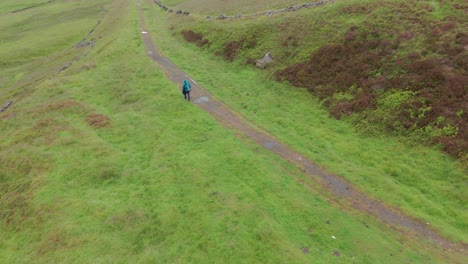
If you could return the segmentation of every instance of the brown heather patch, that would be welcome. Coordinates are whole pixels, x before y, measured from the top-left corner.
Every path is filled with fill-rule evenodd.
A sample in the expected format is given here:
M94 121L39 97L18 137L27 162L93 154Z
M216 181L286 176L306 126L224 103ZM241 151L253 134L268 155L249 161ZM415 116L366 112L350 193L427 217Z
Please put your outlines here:
M410 31L406 31L402 33L399 36L400 39L407 40L412 39L414 37L414 33Z
M377 107L376 102L381 94L389 94L391 90L404 91L413 91L417 96L410 102L401 102L399 113L387 113L387 117L381 119L388 123L382 125L393 130L424 130L429 129L441 131L442 136L433 136L432 141L443 146L444 151L455 157L463 156L468 150L468 76L466 70L468 63L468 56L464 46L468 40L465 33L445 34L456 29L456 23L445 22L432 29L432 34L427 41L429 50L439 55L428 57L416 51L410 52L407 56L397 57L395 55L401 43L414 38L414 32L407 31L397 34L394 40L380 38L378 34L366 34L367 30L360 30L354 26L346 33L342 44L332 44L323 46L310 55L310 60L286 68L275 73L277 80L286 80L296 86L307 88L330 108L330 114L336 118L366 111L373 111ZM336 100L332 97L338 93L351 94L353 99ZM373 118L371 113L364 118Z
M254 58L250 57L248 59L247 57L246 64L255 65L256 65L256 60Z
M244 36L239 39L240 40L232 41L226 43L222 51L222 55L225 60L229 61L233 61L241 50L255 47L257 45L257 41L255 37L248 37Z
M233 41L226 44L223 50L223 58L228 61L233 61L235 58L237 54L242 47L242 45L240 42L236 41Z
M95 113L91 113L93 114L89 114L86 118L86 122L91 126L97 128L102 128L110 126L110 118L104 115Z
M203 34L194 32L193 30L186 30L188 31L183 31L182 34L185 40L192 43L196 43L197 45L201 47L207 44L209 44L209 42L208 40L204 38Z

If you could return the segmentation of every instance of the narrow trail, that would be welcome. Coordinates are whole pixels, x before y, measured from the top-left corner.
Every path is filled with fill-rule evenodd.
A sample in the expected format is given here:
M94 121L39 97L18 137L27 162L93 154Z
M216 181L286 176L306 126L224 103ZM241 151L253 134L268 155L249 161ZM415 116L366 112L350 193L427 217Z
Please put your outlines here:
M298 167L313 181L321 186L324 192L334 197L342 203L359 211L373 216L392 227L405 236L418 235L438 245L442 249L467 255L468 244L456 244L443 237L429 227L426 223L406 215L396 208L392 208L379 201L375 200L358 190L342 178L326 172L313 162L276 139L265 131L261 131L255 128L221 102L217 101L202 87L198 83L179 68L167 58L163 56L159 49L155 46L150 34L146 27L140 0L137 1L140 25L140 34L148 55L164 72L169 80L180 86L184 79L190 79L193 83L191 96L192 102L210 114L221 124L229 129L238 131L265 148Z

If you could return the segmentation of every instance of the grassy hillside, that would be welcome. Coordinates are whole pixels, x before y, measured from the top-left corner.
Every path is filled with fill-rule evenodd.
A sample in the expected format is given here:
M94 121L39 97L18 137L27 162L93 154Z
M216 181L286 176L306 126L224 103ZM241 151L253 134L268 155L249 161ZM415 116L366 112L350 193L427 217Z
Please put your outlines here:
M162 3L175 10L189 10L195 14L193 15L214 15L214 16L223 14L228 15L247 14L269 10L280 9L292 5L301 4L308 1L292 0L258 0L254 1L248 0L227 0L223 1L203 0L192 1L182 0L163 0Z
M275 39L274 33L285 34L294 30L278 32L272 29L278 28L275 22L296 18L302 14L304 18L328 14L320 9L312 9L297 14L293 17L287 14L273 18L260 17L256 20L238 21L206 21L184 16L168 15L169 23L159 16L155 5L153 11L148 11L148 19L153 19L155 25L154 32L162 32L167 28L173 29L177 34L165 36L156 40L170 58L193 76L216 96L229 104L255 123L271 132L281 140L325 167L330 171L346 178L371 195L403 209L407 213L426 220L443 233L466 242L467 238L466 206L468 198L465 192L467 175L462 162L456 161L436 149L409 142L405 138L388 136L383 133L370 137L355 130L349 123L331 120L319 101L303 89L293 89L285 83L279 83L271 80L271 71L258 71L246 65L242 57L248 57L248 53L260 50L271 50L263 47ZM258 45L251 49L242 49L237 55L241 58L228 63L213 54L219 47L221 56L223 40L228 41L247 33L251 36L263 31L265 38L257 40ZM212 42L201 49L196 45L185 42L180 33L190 28L207 36L216 36ZM321 41L330 41L334 36L331 30L326 38ZM281 50L281 47L273 46L272 52ZM310 38L309 34L303 38Z
M255 18L244 18L231 21L207 20L194 15L190 18L176 17L172 26L177 33L183 33L186 40L194 42L227 60L253 64L267 52L271 52L275 62L267 71L277 79L287 81L296 86L306 88L318 97L334 117L350 120L362 131L370 135L384 133L402 135L411 141L440 145L442 150L455 157L466 161L468 146L467 84L468 80L467 70L468 20L466 14L468 7L464 1L337 1L317 7L271 16L262 15ZM184 5L193 5L198 1L184 1ZM219 1L212 1L206 6L217 6ZM250 5L238 3L239 7L246 8ZM289 1L283 1L283 7L290 5Z
M44 5L51 3L54 0L25 0L21 1L11 0L3 0L0 9L0 14L16 13L24 11Z
M13 105L0 115L0 260L4 263L135 263L199 263L222 262L245 263L265 262L276 263L376 263L384 259L389 263L429 263L462 262L464 256L442 250L419 238L394 232L372 218L337 206L313 189L318 187L304 177L298 169L252 143L223 128L210 116L194 105L184 102L175 84L170 83L146 55L141 41L135 2L123 0L75 1L57 0L48 4L0 16L0 60L2 64L0 75L0 103L14 101ZM290 91L242 67L214 60L206 53L202 54L176 42L166 30L163 17L158 17L160 23L151 24L153 32L170 54L180 51L174 58L211 89L222 81L230 87L256 81L260 90L271 84L275 89L251 91L263 95L248 103L240 90L217 93L247 115L254 105L258 106L259 124L266 127L262 111L275 115L275 109L264 105L270 103L281 111L284 106L278 103L292 92L302 96L291 98L286 106L301 110L315 100L304 97L304 91ZM310 143L314 137L345 135L349 127L329 118L318 106L311 110L317 122L323 122L322 135L310 134ZM453 162L428 149L422 149L428 159L429 170L438 168L455 176L461 174ZM434 218L436 223L456 240L466 241L466 235L451 222L443 226ZM446 204L437 204L437 212L459 214L457 204L448 199ZM328 146L328 153L318 160L323 163L336 150L333 141L321 141ZM290 136L283 128L272 126L272 131L282 139ZM149 19L156 10L145 1L145 13ZM278 116L274 124L286 124L291 116ZM362 143L356 134L341 140L350 140L350 144ZM441 186L458 195L459 189L441 182ZM292 145L297 148L303 142L292 136ZM212 77L204 67L218 67ZM409 157L421 153L401 149ZM222 76L223 69L228 79L218 79L213 76ZM311 148L306 152L310 156L318 148ZM404 147L391 141L396 150ZM203 60L203 67L195 60Z

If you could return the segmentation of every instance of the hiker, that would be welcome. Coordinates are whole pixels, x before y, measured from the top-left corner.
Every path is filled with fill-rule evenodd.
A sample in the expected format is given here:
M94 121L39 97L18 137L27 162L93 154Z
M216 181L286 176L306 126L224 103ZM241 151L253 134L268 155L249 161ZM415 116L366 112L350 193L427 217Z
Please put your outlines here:
M183 81L182 92L184 96L184 99L188 99L186 100L190 101L190 97L191 85L189 81L187 80L185 80Z

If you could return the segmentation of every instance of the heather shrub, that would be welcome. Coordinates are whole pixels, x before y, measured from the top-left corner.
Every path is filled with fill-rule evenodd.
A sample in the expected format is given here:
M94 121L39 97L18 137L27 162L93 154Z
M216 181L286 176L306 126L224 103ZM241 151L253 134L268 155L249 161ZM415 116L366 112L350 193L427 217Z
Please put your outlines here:
M191 30L186 30L188 31L183 31L182 34L185 40L189 42L195 43L199 46L201 47L209 43L209 41L208 40L204 38L203 34L199 33L197 33Z
M461 118L456 113L466 113L468 109L468 97L466 92L468 81L468 77L465 72L468 65L468 57L464 48L468 40L466 33L458 33L454 35L451 44L441 41L444 32L456 29L456 23L440 23L432 32L427 41L435 41L428 45L430 52L439 54L430 56L425 52L411 51L405 55L396 56L395 51L399 49L403 42L414 38L412 31L403 31L394 39L381 38L377 30L370 31L352 26L344 36L342 44L332 44L323 46L311 54L309 60L277 71L275 75L278 80L286 80L296 86L307 88L319 98L330 111L330 115L338 119L355 114L363 113L362 117L353 120L367 119L382 124L374 126L390 132L409 134L417 141L441 144L443 149L451 155L459 156L466 152L466 143L468 136L467 119L464 114ZM358 121L361 125L366 122Z
M228 61L234 61L234 60L239 52L244 49L249 49L253 48L257 45L257 41L255 37L245 37L245 36L237 40L228 42L225 44L221 54L224 59Z

